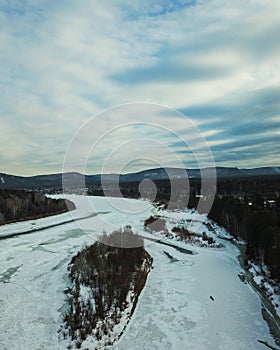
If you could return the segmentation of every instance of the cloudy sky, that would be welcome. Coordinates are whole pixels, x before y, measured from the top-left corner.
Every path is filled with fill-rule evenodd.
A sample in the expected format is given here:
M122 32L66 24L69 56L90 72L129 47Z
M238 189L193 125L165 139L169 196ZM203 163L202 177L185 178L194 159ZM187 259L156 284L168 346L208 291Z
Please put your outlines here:
M216 165L246 167L269 166L279 166L280 116L280 0L237 0L233 1L221 0L196 1L192 0L107 0L103 1L67 0L52 1L40 0L0 0L0 72L1 103L0 108L1 127L0 132L0 172L24 175L61 172L64 156L74 134L86 128L92 132L90 138L84 138L95 149L87 163L87 173L101 172L105 157L114 153L114 157L107 164L107 171L116 171L119 159L129 159L121 166L125 171L140 170L167 161L164 165L175 166L174 157L160 150L160 144L167 147L187 168L195 165L189 154L197 152L187 143L192 134L176 113L181 113L194 122L212 152ZM145 119L141 128L138 103L133 111L130 105L136 101L145 104ZM160 118L153 115L153 104L167 106L168 112ZM150 140L149 155L137 153L133 163L133 152L148 144L144 141L145 137ZM119 109L113 114L114 106L130 103L129 113ZM152 129L148 122L147 115L156 126ZM165 125L165 132L159 132L161 124ZM130 145L136 134L139 141ZM119 134L110 131L119 126ZM180 135L179 140L174 136L173 129ZM150 116L147 102L152 106ZM137 125L123 126L129 122ZM169 109L179 111L172 114Z

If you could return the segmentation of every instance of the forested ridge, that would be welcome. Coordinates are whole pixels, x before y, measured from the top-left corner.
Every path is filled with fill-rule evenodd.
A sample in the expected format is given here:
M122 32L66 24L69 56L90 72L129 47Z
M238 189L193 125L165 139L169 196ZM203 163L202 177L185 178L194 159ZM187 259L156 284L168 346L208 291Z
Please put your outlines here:
M0 225L13 222L24 220L33 219L61 213L74 209L75 205L71 201L62 199L54 199L47 197L42 193L38 192L33 192L22 190L0 190Z

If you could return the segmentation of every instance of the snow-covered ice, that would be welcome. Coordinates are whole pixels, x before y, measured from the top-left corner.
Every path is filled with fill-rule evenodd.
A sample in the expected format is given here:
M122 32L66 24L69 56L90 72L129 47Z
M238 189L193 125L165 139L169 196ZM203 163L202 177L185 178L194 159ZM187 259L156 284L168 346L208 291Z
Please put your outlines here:
M216 236L224 234L222 230L216 234L209 230L202 224L203 216L190 212L183 214L161 210L159 214L169 219L169 224L192 219L194 224L200 222L198 229L215 236L216 241L224 244L225 248L213 249L188 246L186 247L198 254L188 255L179 251L174 247L162 245L158 242L147 241L146 249L154 258L153 268L148 277L146 285L141 294L134 314L124 334L112 348L118 350L171 349L176 350L187 349L208 350L215 349L261 350L266 348L256 340L263 340L275 346L274 341L262 316L261 309L261 300L248 284L242 283L238 277L240 266L237 259L238 249L228 241L221 240ZM67 267L72 257L84 246L92 243L99 233L105 230L109 232L122 226L131 225L134 231L142 235L149 235L143 228L144 219L159 213L149 202L116 198L108 200L102 197L87 197L71 195L66 197L75 202L77 209L72 212L46 218L11 224L0 227L0 235L25 231L34 226L42 228L74 218L81 218L94 213L100 213L90 218L53 227L26 235L0 240L0 350L20 349L25 350L63 349L63 345L58 342L58 329L62 321L61 314L65 304L65 297L63 290L68 286ZM183 242L178 242L164 238L164 240L178 246L186 246ZM177 259L171 260L163 251Z

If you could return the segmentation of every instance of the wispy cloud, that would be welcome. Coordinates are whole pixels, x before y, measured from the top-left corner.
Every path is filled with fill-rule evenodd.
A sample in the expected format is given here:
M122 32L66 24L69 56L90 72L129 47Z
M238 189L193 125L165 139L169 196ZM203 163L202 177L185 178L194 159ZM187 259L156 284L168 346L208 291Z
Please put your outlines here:
M163 104L182 111L196 122L212 148L217 165L255 166L268 165L279 165L278 157L280 132L279 94L280 90L280 49L278 35L280 28L279 16L280 4L277 0L263 1L257 0L246 2L239 0L232 2L219 0L207 1L178 0L174 1L136 0L132 2L122 0L98 2L73 0L54 2L42 0L16 1L0 0L0 41L1 45L0 62L1 71L0 86L1 90L0 171L21 174L61 171L64 153L71 138L80 125L93 115L117 104L139 101ZM174 143L173 150L181 155L184 150L181 145ZM150 134L159 141L165 142L161 135ZM100 154L100 162L108 150L104 149ZM117 121L127 120L120 115ZM98 165L92 172L99 171Z

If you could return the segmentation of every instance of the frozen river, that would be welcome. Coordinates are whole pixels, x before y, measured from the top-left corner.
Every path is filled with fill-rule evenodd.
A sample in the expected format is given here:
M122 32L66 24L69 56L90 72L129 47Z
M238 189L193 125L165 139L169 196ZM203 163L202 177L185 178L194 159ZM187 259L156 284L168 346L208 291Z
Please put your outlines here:
M238 277L240 266L237 259L238 249L228 241L221 241L226 247L219 249L194 247L169 239L173 245L184 246L197 254L187 255L173 247L147 241L146 249L154 258L153 268L150 273L134 314L123 336L112 348L117 350L190 349L204 350L225 349L247 350L268 349L257 340L263 340L275 347L274 341L262 316L262 307L261 300L248 284L242 283ZM74 254L84 246L94 242L94 236L104 230L109 232L127 224L140 234L147 235L143 229L143 221L157 211L149 202L123 199L111 199L109 203L106 198L96 197L68 196L77 206L76 211L52 217L7 225L0 227L0 236L24 232L35 231L30 233L0 240L0 350L23 350L64 349L58 342L58 335L57 331L61 321L61 313L65 303L63 290L68 286L67 266ZM161 212L171 224L181 219L182 213ZM175 258L173 263L163 251L167 252ZM196 214L186 213L189 219ZM80 219L76 222L71 220L73 216ZM198 229L208 230L204 225ZM93 217L87 217L94 213L98 214ZM87 205L90 199L92 207Z

